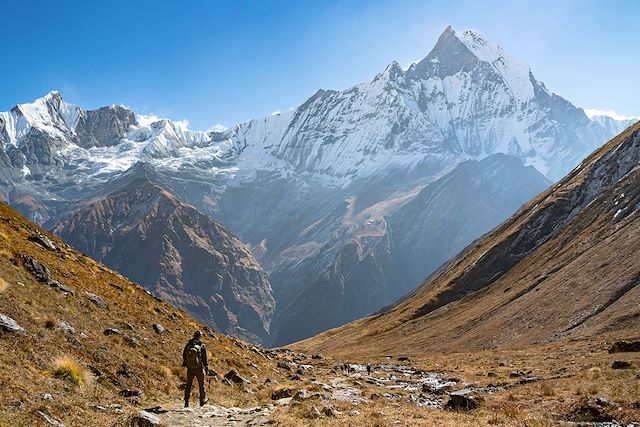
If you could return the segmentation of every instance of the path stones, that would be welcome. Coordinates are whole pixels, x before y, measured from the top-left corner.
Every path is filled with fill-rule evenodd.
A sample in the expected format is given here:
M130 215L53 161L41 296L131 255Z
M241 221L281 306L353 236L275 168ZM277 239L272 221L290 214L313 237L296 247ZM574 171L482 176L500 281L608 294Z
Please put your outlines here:
M161 422L160 418L146 411L142 410L138 412L138 414L133 417L131 425L137 427L147 427L160 426Z
M26 330L22 327L12 318L2 314L0 314L0 331L10 333L20 334L22 335L26 334Z

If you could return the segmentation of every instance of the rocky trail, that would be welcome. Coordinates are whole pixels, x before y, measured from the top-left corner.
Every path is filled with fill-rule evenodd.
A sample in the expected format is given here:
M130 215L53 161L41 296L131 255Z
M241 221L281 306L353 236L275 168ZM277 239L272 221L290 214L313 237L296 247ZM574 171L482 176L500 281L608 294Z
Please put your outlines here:
M368 374L366 365L356 364L344 364L332 366L321 366L302 365L305 371L310 371L308 378L301 379L298 387L289 387L281 388L279 393L272 395L272 403L244 408L220 406L212 403L201 407L195 406L185 408L177 401L143 411L138 415L139 419L138 425L163 425L180 427L229 426L263 426L275 424L271 417L278 407L295 406L307 400L311 405L309 418L329 418L341 416L357 416L362 412L358 409L380 398L393 402L405 400L418 406L433 409L445 409L446 402L451 401L451 396L462 393L465 397L458 403L466 408L472 409L475 396L492 390L468 389L459 390L465 385L456 379L447 378L444 374L436 372L426 372L407 365L381 364L372 366L372 370ZM352 409L347 414L338 410L333 406L349 404ZM209 396L212 402L216 400L216 396Z
M276 406L275 404L245 408L232 407L226 408L222 406L212 405L207 404L201 407L181 408L183 407L169 408L161 411L164 412L157 415L157 419L167 426L185 427L214 426L264 426L272 424L269 419Z

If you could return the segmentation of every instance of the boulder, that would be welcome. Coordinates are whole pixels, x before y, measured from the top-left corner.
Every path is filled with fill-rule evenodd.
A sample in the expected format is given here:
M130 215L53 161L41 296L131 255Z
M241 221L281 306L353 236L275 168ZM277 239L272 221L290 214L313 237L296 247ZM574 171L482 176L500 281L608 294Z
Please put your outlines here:
M483 400L481 396L475 395L473 391L468 389L457 391L449 394L449 399L445 405L445 410L456 411L470 411L476 409Z
M57 328L62 331L70 335L74 335L76 334L76 330L70 325L64 321L60 320L57 325Z
M341 412L337 411L333 406L329 405L328 405L324 407L323 406L322 412L325 416L330 417L335 417L341 414Z
M612 369L630 369L632 365L631 364L630 362L617 360L611 364Z
M291 371L292 370L290 366L286 362L280 361L277 363L277 367L283 369Z
M25 334L26 332L24 328L22 327L12 318L2 314L0 314L0 331L4 332L20 334Z
M323 417L322 416L322 415L318 408L316 406L312 406L310 410L309 411L309 418L315 419Z
M140 410L136 415L132 417L131 426L134 427L147 427L160 426L161 422L160 418L153 414L143 410Z
M400 361L404 361L408 362L410 361L409 357L405 356L401 356L396 360Z
M640 352L640 340L622 340L614 343L609 350L609 353L632 352Z
M302 389L304 390L297 391L292 397L293 400L296 401L303 401L307 399L308 399L309 396L306 390Z
M93 293L87 291L86 290L85 295L88 299L91 302L97 306L103 308L105 307L105 304L101 297Z
M122 333L119 329L113 328L106 328L103 332L103 334L107 336L114 335L122 335Z
M65 425L61 422L57 420L47 413L46 413L42 411L38 411L38 414L44 419L47 424L56 427L65 427Z
M123 389L118 393L122 396L127 398L136 397L142 397L144 396L144 392L140 390L130 389Z
M324 357L321 353L317 353L312 356L312 359L316 360L320 360L324 359Z
M30 271L37 281L44 283L48 283L52 279L50 271L47 267L35 259L29 256L22 256L23 263L26 269Z
M75 295L75 291L71 288L67 286L56 280L50 280L47 282L49 286L66 294L73 295Z
M271 399L274 400L280 400L280 399L293 397L297 392L297 390L293 388L282 388L280 389L274 390L271 395Z
M135 337L125 337L124 339L125 343L131 347L135 348L139 346L140 344L139 340Z
M161 334L165 332L166 330L162 325L158 323L155 323L152 325L154 330L157 334Z
M580 423L588 422L589 423L601 423L610 422L614 419L609 413L609 409L610 403L604 399L600 400L592 398L586 398L576 404L571 410L568 417L569 421Z
M238 372L232 369L226 374L225 374L224 378L233 383L238 384L250 384L251 382L245 378L241 376Z
M53 251L58 251L58 249L51 239L44 235L39 233L39 234L31 236L27 239L33 242L46 249Z

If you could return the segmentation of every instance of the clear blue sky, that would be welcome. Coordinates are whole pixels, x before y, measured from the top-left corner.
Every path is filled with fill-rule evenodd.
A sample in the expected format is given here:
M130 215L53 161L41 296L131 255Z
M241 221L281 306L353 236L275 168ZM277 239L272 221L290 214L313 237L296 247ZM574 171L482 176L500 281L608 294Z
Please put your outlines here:
M448 23L458 30L475 28L529 64L537 78L570 101L584 108L612 109L624 115L640 115L640 0L470 1L334 1L246 1L164 0L143 1L101 0L69 1L0 0L0 112L58 89L68 101L90 108L121 103L141 112L190 121L192 129L205 129L218 123L227 125L297 106L318 89L342 89L371 78L394 59L404 65L425 56Z

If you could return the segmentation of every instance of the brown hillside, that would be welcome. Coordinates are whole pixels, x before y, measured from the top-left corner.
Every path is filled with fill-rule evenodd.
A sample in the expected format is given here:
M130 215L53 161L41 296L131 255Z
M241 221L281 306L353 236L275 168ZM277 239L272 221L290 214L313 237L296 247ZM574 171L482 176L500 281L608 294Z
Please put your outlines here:
M388 311L350 324L293 345L297 348L341 355L418 354L428 351L462 351L540 343L581 336L590 336L613 331L620 335L636 334L640 329L640 221L640 168L640 124L636 124L602 147L559 183L534 199L508 220L473 244L429 278L421 287Z
M182 401L179 386L184 375L180 366L183 345L195 329L207 329L181 311L152 297L142 288L77 251L33 225L5 204L0 202L0 314L15 320L24 332L10 332L0 325L0 426L45 425L45 414L59 420L68 426L89 425L119 425L137 407L148 408L157 402ZM210 395L218 402L229 405L248 404L263 397L256 388L268 376L272 379L280 379L272 353L209 331L204 335L210 355L210 367L223 376L232 368L253 382L248 393L214 380L210 386ZM50 270L50 281L32 272L39 262ZM124 397L120 394L126 389L144 392L142 397ZM154 329L153 324L161 324L167 330L159 333ZM120 331L110 335L103 333L108 327ZM64 362L68 371L59 370ZM46 248L52 241L56 248Z
M263 342L267 337L275 303L267 276L246 246L225 227L183 202L165 188L150 165L136 164L124 174L109 183L101 193L76 204L57 221L52 231L74 247L138 283L173 305L183 309L194 317L224 333L256 342Z

